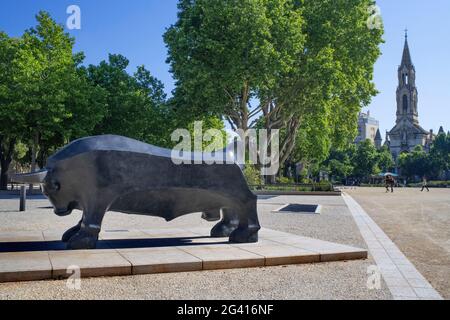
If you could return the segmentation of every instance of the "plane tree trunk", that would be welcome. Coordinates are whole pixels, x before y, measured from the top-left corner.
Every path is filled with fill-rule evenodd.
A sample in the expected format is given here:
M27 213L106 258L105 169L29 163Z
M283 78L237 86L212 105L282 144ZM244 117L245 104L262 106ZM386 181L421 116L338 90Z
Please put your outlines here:
M1 165L0 174L0 190L7 190L8 178L8 172L10 164L11 164L16 142L16 139L10 139L8 142L5 138L0 136L0 167Z

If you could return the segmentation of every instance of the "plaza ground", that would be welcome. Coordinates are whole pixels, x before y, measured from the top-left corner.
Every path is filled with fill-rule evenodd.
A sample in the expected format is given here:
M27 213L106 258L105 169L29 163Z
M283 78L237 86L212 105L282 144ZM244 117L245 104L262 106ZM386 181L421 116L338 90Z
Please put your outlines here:
M0 299L239 299L392 299L393 295L383 280L380 289L371 290L367 288L368 268L376 263L370 254L368 260L271 267L133 276L83 279L81 291L74 291L67 288L66 281L60 280L0 284ZM343 190L355 199L364 210L398 247L437 291L446 299L450 299L450 189L432 189L430 193L422 193L417 189L397 189L392 195L381 188L360 188ZM257 201L261 223L264 227L294 234L364 248L368 247L343 197L337 196L263 196ZM42 197L35 197L29 200L27 212L19 213L17 196L0 195L0 232L39 231L65 230L76 224L80 218L80 212L75 212L70 216L62 218L54 215L48 201ZM211 227L215 224L201 220L200 214L188 215L168 223L158 218L128 215L113 212L106 215L103 230L139 229L144 228ZM320 204L323 209L321 215L282 213L271 213L287 203Z
M420 192L420 189L399 188L393 193L386 193L384 188L359 188L344 190L354 198L407 257L438 292L446 299L450 299L450 189L430 189L430 192Z
M370 258L366 260L274 267L209 271L102 278L83 279L81 291L73 291L68 289L65 281L48 281L0 284L0 299L198 299L392 299L391 295L385 284L378 290L368 290L367 285L367 270L375 262ZM367 247L349 211L341 197L324 196L280 196L278 197L262 197L258 204L261 223L265 227L290 233L367 249ZM62 218L54 216L47 200L39 197L28 201L28 211L24 213L17 212L18 199L13 197L4 197L0 201L0 232L60 230L64 230L76 224L80 218L80 212L75 212L70 216ZM200 214L189 215L168 223L161 219L143 216L133 216L116 213L108 213L105 219L104 229L166 228L206 226L211 227L215 224L201 220ZM287 203L321 204L323 208L321 215L308 215L270 212Z

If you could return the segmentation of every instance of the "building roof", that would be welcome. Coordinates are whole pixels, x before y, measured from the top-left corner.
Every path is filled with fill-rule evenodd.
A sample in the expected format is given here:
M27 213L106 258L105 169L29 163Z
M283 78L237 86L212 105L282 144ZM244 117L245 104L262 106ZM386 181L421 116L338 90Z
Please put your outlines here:
M405 41L403 53L402 57L401 66L405 66L409 67L413 66L413 65L409 48L407 34L405 34Z
M376 134L375 141L378 141L376 140L381 141L382 141L382 137L379 129L378 129Z

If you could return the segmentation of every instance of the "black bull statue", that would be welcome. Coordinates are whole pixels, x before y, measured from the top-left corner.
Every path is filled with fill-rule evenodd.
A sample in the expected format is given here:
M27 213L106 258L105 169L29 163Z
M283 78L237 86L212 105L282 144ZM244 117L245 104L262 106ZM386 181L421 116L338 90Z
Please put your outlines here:
M169 221L184 215L197 212L203 212L203 218L210 221L221 220L211 231L211 237L229 237L230 242L242 243L257 242L260 227L257 214L257 198L249 189L240 167L236 164L210 164L203 162L199 164L176 164L173 159L171 150L160 148L131 139L118 136L105 135L80 139L69 144L48 159L45 169L39 172L14 176L13 181L21 183L40 183L44 194L54 206L54 212L59 216L70 215L73 209L83 210L82 220L75 226L63 234L62 241L67 242L68 249L92 249L96 247L104 216L107 211L115 211L130 214L147 215L161 217ZM221 151L225 159L231 155ZM187 156L194 159L194 153Z

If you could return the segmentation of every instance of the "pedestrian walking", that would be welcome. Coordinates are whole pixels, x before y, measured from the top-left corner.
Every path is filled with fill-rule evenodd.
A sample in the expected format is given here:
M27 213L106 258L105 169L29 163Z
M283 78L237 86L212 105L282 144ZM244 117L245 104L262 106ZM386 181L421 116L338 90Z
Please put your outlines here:
M386 193L390 192L392 193L394 192L394 188L395 182L394 177L392 175L388 175L385 177Z
M423 177L422 183L422 187L421 192L423 192L426 188L428 193L430 191L428 185L427 178L425 177Z

